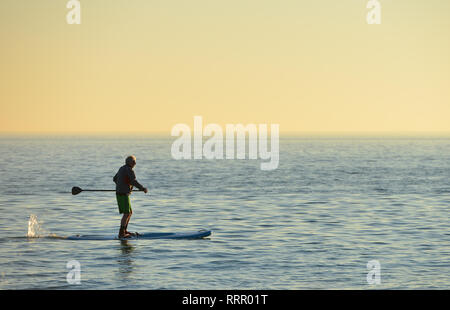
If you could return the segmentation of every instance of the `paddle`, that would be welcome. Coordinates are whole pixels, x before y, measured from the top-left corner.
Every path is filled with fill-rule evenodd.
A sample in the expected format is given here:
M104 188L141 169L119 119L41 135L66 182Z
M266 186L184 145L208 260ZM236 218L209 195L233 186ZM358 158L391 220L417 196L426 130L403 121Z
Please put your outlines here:
M111 190L97 189L82 189L79 187L73 187L72 190L72 195L76 195L84 191L97 192L115 192L115 190ZM136 191L143 191L141 190L133 190Z

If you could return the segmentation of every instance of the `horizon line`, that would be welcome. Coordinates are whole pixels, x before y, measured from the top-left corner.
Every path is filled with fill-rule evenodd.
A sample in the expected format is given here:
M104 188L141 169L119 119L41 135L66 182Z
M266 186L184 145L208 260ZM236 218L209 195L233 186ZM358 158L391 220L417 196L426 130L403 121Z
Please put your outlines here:
M286 136L446 136L450 137L450 131L408 131L403 131L279 131L279 137ZM55 131L40 131L34 132L18 131L10 132L0 132L0 137L21 137L26 136L30 137L49 136L81 136L79 137L88 136L156 136L165 136L172 137L170 131L132 131L126 132L104 131L63 131L59 132ZM268 130L268 134L270 134L270 130Z

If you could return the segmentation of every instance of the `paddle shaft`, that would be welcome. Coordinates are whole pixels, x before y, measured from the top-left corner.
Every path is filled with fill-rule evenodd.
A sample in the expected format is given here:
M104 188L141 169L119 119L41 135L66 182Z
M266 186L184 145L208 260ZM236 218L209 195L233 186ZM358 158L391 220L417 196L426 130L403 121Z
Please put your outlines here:
M76 195L84 191L95 192L114 192L117 190L113 190L97 189L82 189L78 187L73 187L72 190L72 195ZM133 190L136 191L144 191L142 190Z
M114 192L117 190L113 190L97 189L83 189L82 191L98 192ZM135 191L143 191L141 190L132 190L132 192Z

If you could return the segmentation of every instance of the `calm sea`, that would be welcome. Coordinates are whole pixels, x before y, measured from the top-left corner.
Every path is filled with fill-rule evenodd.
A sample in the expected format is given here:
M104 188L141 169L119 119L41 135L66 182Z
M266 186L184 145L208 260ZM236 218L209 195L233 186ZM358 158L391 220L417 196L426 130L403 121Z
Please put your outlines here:
M0 289L357 289L450 289L450 138L416 137L391 138L285 137L280 140L280 160L278 170L260 171L260 160L174 160L169 153L173 139L158 137L0 137L0 232ZM44 237L83 234L116 235L120 221L114 193L84 193L74 196L69 193L74 185L82 188L114 189L112 178L129 153L137 156L136 174L139 181L150 189L149 194L137 193L132 194L133 215L129 231L150 232L196 231L203 228L213 230L212 236L204 240L71 241ZM80 263L81 285L69 284L66 279L69 270L66 265L74 259ZM367 284L368 262L374 260L379 263L380 284ZM41 228L34 228L41 238L27 238L29 217L35 216Z

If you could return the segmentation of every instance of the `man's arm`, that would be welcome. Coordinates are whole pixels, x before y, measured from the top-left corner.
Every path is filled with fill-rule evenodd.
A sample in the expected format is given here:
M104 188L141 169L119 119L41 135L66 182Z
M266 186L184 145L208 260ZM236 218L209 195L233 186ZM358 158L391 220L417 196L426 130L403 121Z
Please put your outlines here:
M136 186L139 189L144 191L145 189L145 187L140 184L136 179L136 177L134 171L131 169L129 169L129 175L130 185Z

